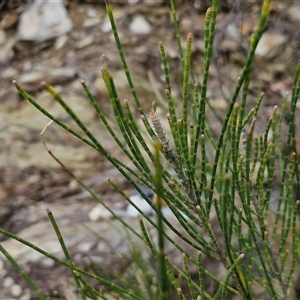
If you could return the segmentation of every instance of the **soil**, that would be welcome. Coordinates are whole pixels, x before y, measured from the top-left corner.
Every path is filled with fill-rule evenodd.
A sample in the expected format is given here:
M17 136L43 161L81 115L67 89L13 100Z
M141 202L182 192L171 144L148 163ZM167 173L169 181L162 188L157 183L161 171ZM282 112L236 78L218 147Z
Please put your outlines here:
M107 20L104 3L98 4L93 1L64 1L74 27L70 33L41 42L19 40L18 27L21 15L33 1L20 1L2 0L0 4L0 37L0 75L0 227L24 238L57 255L61 253L47 216L46 207L52 211L63 232L75 261L80 267L87 267L89 259L83 260L83 253L87 252L97 260L106 261L109 267L115 262L117 253L128 253L128 247L122 248L123 234L120 229L112 231L118 222L91 222L87 216L95 205L95 201L49 154L41 141L40 134L49 120L21 97L11 82L15 80L44 107L71 127L76 128L65 112L41 87L40 82L44 80L54 86L111 154L129 163L104 130L88 101L80 83L81 78L85 80L96 100L108 117L113 116L101 75L100 69L103 63L102 53L106 55L110 71L114 78L121 99L128 99L137 118L139 114L133 103L133 98L127 84L112 33L107 27ZM173 94L175 98L181 96L182 69L167 1L125 1L113 1L114 14L129 68L142 106L146 112L155 98L161 111L165 110L164 81L158 42L163 41L168 57ZM299 58L300 40L300 5L298 1L275 1L266 31L267 38L255 60L247 110L253 107L261 92L266 92L256 126L256 134L262 133L275 105L280 107L286 92L291 92L294 71ZM206 113L211 127L217 135L220 129L218 118L224 117L228 101L246 58L250 35L259 17L260 2L222 1L219 12L208 89L208 98L211 108ZM77 177L81 179L106 202L122 201L122 197L106 182L110 177L129 195L133 193L131 186L103 156L56 125L52 123L43 136L48 147ZM69 271L45 258L35 257L33 252L0 234L1 243L32 277L43 292L51 299L79 299L69 281ZM181 38L184 46L188 32L192 32L194 39L192 58L194 65L193 80L201 83L202 75L204 40L204 17L210 1L185 1L177 2ZM0 299L35 299L24 281L6 261L0 259ZM113 255L99 243L87 228L103 233L104 239L114 236L109 242L115 250ZM134 32L130 25L138 14L149 26L149 33ZM138 224L138 220L130 220L134 224Z

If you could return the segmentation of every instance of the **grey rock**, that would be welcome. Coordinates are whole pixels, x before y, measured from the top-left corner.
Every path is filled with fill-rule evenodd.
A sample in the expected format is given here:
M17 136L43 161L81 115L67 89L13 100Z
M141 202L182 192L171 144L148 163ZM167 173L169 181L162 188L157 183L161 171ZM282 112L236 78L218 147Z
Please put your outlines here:
M108 17L106 17L103 22L101 26L101 28L102 32L106 33L111 32L112 28L111 27L110 21L109 21Z
M97 10L92 7L88 7L86 11L86 14L88 18L97 18L98 14Z
M151 30L151 27L147 20L146 20L144 16L140 15L136 15L133 19L129 26L130 31L135 34L141 34L139 35L151 33L150 32Z
M11 37L11 38L6 39L5 43L1 46L0 51L0 63L9 61L13 57L14 53L13 48L16 42L16 38L15 37Z
M287 11L288 14L292 21L296 22L300 22L300 5L298 4L299 5L295 4L297 5L292 5ZM299 27L299 24L298 25Z
M21 14L20 21L18 28L18 35L19 39L24 40L40 42L53 38L57 37L66 33L72 30L73 26L72 22L68 15L65 7L62 2L53 2L35 1Z
M19 297L21 295L22 291L22 289L20 285L16 284L14 284L11 288L11 292L12 296L17 297Z
M94 37L93 35L88 35L90 36L87 36L83 38L78 42L76 46L78 48L76 49L81 49L91 45L93 43L94 43L95 38Z
M75 79L76 73L76 69L74 68L70 68L64 67L66 68L53 68L39 71L27 72L26 72L19 76L19 80L20 82L27 91L33 91L39 88L40 88L40 82L44 80L45 78L47 79L47 83L53 85L58 84L69 83L70 81Z
M101 19L99 18L90 18L92 19L88 19L84 21L83 27L85 28L89 28L99 25L101 23ZM109 23L108 25L110 25Z
M14 283L13 278L9 276L7 277L3 280L3 286L4 288L8 288L11 287Z
M62 35L56 39L54 47L55 47L55 50L59 50L63 48L66 44L68 40L68 35L66 34L64 35Z
M265 33L264 33L260 41L257 46L256 53L256 55L262 58L267 59L271 59L275 57L279 54L287 40L287 38L283 35L277 32L267 32Z

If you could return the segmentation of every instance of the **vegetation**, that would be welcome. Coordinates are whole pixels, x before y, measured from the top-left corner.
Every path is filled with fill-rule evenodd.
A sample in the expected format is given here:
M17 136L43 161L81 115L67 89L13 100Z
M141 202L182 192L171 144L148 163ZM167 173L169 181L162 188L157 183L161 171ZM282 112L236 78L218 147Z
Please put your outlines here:
M151 206L155 212L155 219L148 216L110 179L108 183L141 213L140 223L141 231L136 230L119 217L120 222L147 245L155 261L156 281L149 274L152 267L145 262L134 244L132 253L140 279L133 284L130 278L125 276L116 283L111 277L105 278L76 267L72 261L51 211L47 212L65 255L64 261L1 228L0 232L25 244L65 266L72 272L81 299L111 299L112 295L118 299L210 299L256 299L258 289L265 299L291 299L300 253L299 249L300 229L297 217L300 200L295 201L292 188L294 183L298 190L300 185L299 156L296 151L295 128L295 111L300 89L300 61L296 66L291 94L289 128L287 137L282 135L283 116L287 107L287 95L280 107L275 106L262 136L255 136L255 125L263 97L257 90L257 104L248 112L246 107L255 51L266 26L271 7L271 0L265 0L262 5L260 19L252 35L246 62L238 78L218 133L213 131L206 117L207 100L207 86L219 0L213 0L205 18L205 49L202 82L191 84L191 54L193 35L188 33L184 52L181 43L174 0L169 0L182 64L182 99L176 99L172 93L167 56L163 43L159 43L166 84L165 97L169 107L166 117L159 113L160 104L153 101L150 113L145 112L135 91L115 22L111 2L107 0L106 7L121 60L135 104L128 100L121 101L105 55L101 69L114 115L114 121L107 118L82 79L81 83L95 111L117 144L132 162L135 168L130 167L106 150L105 145L94 136L53 87L43 83L43 88L57 100L81 130L71 128L44 109L14 80L13 83L24 98L53 121L104 156L131 184ZM25 279L41 300L46 298L7 251L0 245L0 249ZM166 244L173 244L182 254L183 268L181 269L166 257ZM94 198L113 214L112 210L69 169L49 150L50 155L60 163ZM222 264L224 272L217 274L202 262L206 256ZM166 203L179 223L175 226L162 212L162 207ZM92 277L104 285L107 289L99 291L88 282ZM145 130L141 128L132 112L134 105L140 114ZM186 243L199 252L197 258L185 250ZM155 195L155 201L147 197L142 186L149 188ZM155 227L157 235L151 238L146 226ZM169 235L171 231L181 239L182 243L178 243ZM196 267L199 274L195 277L190 270ZM274 199L274 192L279 188L279 197ZM169 124L168 129L162 121L166 118ZM214 282L213 289L209 288L208 282ZM118 125L118 130L113 129L114 123ZM152 140L149 144L148 134Z

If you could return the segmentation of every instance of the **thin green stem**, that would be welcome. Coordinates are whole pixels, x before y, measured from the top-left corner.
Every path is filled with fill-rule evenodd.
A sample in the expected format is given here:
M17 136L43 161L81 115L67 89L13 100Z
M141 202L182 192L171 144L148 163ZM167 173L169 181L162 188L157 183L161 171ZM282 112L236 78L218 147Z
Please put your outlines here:
M0 243L0 250L6 258L12 265L21 275L26 281L30 287L36 294L38 298L42 300L46 300L46 299L42 293L36 286L35 284L30 277L20 266L14 259L6 250ZM1 232L5 234L2 229L0 229L0 233Z
M250 49L247 58L246 63L240 76L237 81L236 86L229 104L225 119L224 120L220 136L219 137L218 144L215 156L213 168L212 172L212 176L209 194L209 202L208 213L210 210L210 205L212 201L213 195L214 185L215 183L218 164L220 152L222 148L223 144L223 139L226 131L230 116L232 112L234 104L238 96L242 85L251 67L254 57L255 50L260 39L266 26L271 7L271 0L265 0L261 11L261 15L258 26L257 25L256 32L251 36ZM196 141L200 134L200 129L198 134L196 131ZM196 144L193 151L197 151L197 146ZM212 20L213 18L213 10L212 12Z
M87 299L82 289L81 284L77 276L74 275L74 269L75 271L74 264L71 259L70 255L66 246L63 238L59 228L54 217L52 213L49 209L47 209L47 213L53 227L55 231L57 237L59 241L65 255L67 263L69 263L70 267L70 270L72 273L77 289L79 292L82 299L82 300L86 300Z

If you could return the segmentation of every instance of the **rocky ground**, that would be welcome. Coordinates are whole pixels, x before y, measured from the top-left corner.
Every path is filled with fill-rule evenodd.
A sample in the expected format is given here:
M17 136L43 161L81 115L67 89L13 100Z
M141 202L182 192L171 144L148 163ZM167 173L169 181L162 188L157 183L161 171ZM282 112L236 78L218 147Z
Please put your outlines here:
M84 257L87 251L96 262L105 262L110 266L116 261L117 253L125 254L129 250L125 237L117 222L111 221L92 222L88 216L96 202L52 159L42 144L39 134L49 120L23 99L10 82L15 79L48 110L57 117L74 126L56 102L40 88L40 83L43 79L55 87L72 107L112 154L122 158L122 154L111 142L97 121L97 117L90 106L80 84L80 77L86 81L99 104L109 116L111 111L100 71L103 53L108 57L110 70L114 77L120 97L133 100L125 78L103 4L97 4L92 1L62 1L63 7L56 7L55 18L63 17L53 32L47 26L51 21L51 17L46 23L47 8L31 9L32 1L1 0L0 6L0 226L59 256L61 251L46 213L46 207L53 212L76 264L87 268L87 261ZM113 1L115 17L130 70L143 107L148 110L153 99L164 100L161 62L158 49L158 40L164 42L169 60L174 94L180 94L180 64L167 1L125 1ZM300 5L298 1L275 1L270 21L262 42L258 47L248 109L262 91L266 93L257 127L258 133L271 113L274 105L280 105L286 92L291 91L293 71L299 58L300 40ZM244 4L238 1L223 1L219 12L208 92L212 107L222 116L226 110L226 100L230 97L233 86L245 60L250 35L259 17L259 3ZM98 193L105 202L122 200L107 183L107 178L112 178L130 195L132 191L129 185L105 159L53 123L44 137L50 150L79 177ZM76 299L65 269L17 242L0 235L2 244L30 275L49 299ZM179 25L183 42L188 32L192 32L194 36L193 56L195 79L201 82L204 41L204 14L210 1L187 1L178 2ZM34 299L25 282L4 260L0 259L0 299ZM211 127L218 131L217 118L211 113ZM100 234L107 244L100 242L95 232ZM135 219L130 221L135 227L139 222ZM111 254L111 249L115 249L115 254ZM173 255L175 260L179 253ZM39 23L41 15L43 23Z

